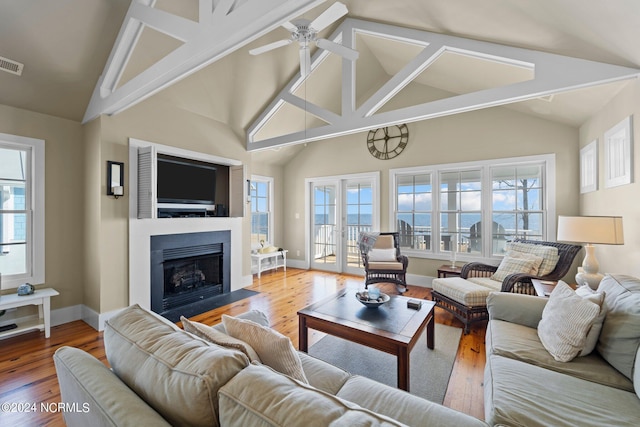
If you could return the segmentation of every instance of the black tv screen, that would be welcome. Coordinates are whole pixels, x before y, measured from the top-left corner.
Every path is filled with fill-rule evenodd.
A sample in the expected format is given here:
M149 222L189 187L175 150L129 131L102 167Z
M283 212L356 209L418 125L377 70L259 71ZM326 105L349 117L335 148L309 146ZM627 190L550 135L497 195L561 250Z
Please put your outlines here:
M166 155L158 154L157 159L157 199L159 203L198 204L215 205L216 174L216 167L209 163Z

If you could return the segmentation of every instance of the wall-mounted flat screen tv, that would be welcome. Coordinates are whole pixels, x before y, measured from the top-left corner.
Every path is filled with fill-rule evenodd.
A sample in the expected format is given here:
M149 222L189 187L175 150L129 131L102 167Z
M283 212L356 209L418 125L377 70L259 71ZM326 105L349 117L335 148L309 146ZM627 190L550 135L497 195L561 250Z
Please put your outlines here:
M191 204L202 204L215 205L216 173L216 167L212 164L200 161L171 156L162 154L157 154L157 203Z

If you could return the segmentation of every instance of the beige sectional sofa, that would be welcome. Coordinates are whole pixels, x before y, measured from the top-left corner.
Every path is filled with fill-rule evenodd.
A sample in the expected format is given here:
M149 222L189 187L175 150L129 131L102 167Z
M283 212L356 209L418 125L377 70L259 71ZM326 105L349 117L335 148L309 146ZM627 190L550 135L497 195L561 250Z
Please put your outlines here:
M489 320L486 335L485 400L485 420L492 425L521 426L533 427L538 426L639 426L640 420L640 279L622 275L607 275L597 290L605 293L603 306L606 312L595 351L586 356L577 357L568 362L557 362L540 342L537 330L547 299L513 293L490 293L487 302Z
M483 421L360 376L354 376L336 367L302 353L298 353L308 384L293 379L263 364L251 363L245 353L234 348L217 345L184 331L162 317L134 305L124 310L107 323L104 334L105 350L111 369L84 351L70 347L62 347L55 353L54 358L63 402L74 405L82 410L65 412L64 417L68 426L233 426L395 426L399 425L422 426L487 426ZM251 311L237 317L268 326L268 321L261 312ZM227 332L223 324L214 326L218 331Z

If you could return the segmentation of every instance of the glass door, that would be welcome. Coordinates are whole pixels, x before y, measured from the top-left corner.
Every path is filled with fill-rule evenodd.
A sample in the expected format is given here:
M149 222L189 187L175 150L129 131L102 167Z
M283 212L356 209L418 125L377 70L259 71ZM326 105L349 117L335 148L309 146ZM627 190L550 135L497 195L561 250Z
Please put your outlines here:
M361 256L358 245L358 239L360 232L368 232L373 231L373 214L374 210L373 203L373 184L370 179L354 179L343 181L344 207L343 224L345 224L343 244L345 256L345 272L352 274L362 274L363 270L363 266Z
M314 182L311 186L312 201L311 230L311 267L318 269L338 272L338 254L340 247L339 242L338 223L340 218L338 210L338 186L336 182Z
M379 231L379 208L377 198L379 175L375 173L355 176L344 176L310 182L311 200L310 268L336 272L344 272L358 275L364 273L360 253L358 247L358 236L361 231Z

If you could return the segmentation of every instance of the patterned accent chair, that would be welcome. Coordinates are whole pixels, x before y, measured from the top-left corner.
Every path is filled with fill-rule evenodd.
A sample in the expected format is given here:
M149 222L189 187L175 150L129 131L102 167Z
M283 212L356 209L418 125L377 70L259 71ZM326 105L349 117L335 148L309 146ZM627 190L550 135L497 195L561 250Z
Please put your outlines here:
M371 284L387 282L396 284L396 287L399 293L403 293L407 291L406 276L406 272L408 264L408 258L400 253L399 236L399 232L380 232L375 243L370 251L366 253L361 252L362 261L364 266L365 274L365 289Z
M546 249L541 246L557 248L557 262L546 270L543 275L516 272L508 274L501 281L493 279L501 276L495 274L500 267L476 262L467 264L463 266L460 277L441 279L434 279L432 283L432 300L436 302L436 306L440 307L450 312L464 324L464 334L468 333L471 323L489 319L486 304L486 298L490 292L509 292L536 295L531 279L554 281L562 279L568 272L581 246L556 242L515 239L511 243L529 248L533 252ZM547 260L542 260L541 268Z

